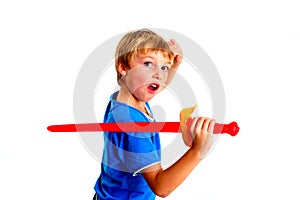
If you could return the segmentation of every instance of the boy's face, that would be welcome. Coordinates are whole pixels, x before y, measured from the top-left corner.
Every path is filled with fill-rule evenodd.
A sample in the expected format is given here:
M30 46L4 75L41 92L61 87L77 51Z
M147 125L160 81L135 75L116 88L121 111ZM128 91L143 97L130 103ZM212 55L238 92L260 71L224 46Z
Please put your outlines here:
M158 93L165 88L165 84L167 80L168 74L172 64L170 58L164 57L162 52L158 51L150 51L145 54L137 53L133 58L130 63L130 69L125 77L125 85L130 92L136 100L146 102L153 98Z

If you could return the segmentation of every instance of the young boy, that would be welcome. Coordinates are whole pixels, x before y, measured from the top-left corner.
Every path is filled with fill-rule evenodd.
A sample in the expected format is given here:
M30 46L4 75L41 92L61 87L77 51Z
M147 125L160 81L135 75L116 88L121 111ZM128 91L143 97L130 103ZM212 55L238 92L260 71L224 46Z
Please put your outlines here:
M194 139L191 147L180 159L167 169L162 169L161 164L161 151L159 133L154 133L104 132L104 148L100 176L97 181L94 188L96 192L94 199L126 199L143 200L155 199L156 195L163 197L168 196L176 187L180 185L195 167L203 158L210 148L212 140L212 132L214 124L214 120L207 118L199 117L194 118L190 129L190 133ZM148 29L142 29L127 34L122 38L117 47L115 57L115 65L117 73L117 79L120 86L120 90L112 95L104 117L104 122L148 122L155 121L153 117L151 109L148 102L169 84L182 60L182 54L179 45L173 40L167 42L160 36Z

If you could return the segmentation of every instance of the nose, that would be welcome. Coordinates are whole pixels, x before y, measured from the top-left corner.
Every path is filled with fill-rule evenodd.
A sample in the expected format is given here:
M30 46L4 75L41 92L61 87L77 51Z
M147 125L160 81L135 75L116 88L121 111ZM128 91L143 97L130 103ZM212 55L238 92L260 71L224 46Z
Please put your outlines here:
M163 71L159 68L161 67L157 66L153 69L153 76L152 77L158 80L162 80L163 76Z

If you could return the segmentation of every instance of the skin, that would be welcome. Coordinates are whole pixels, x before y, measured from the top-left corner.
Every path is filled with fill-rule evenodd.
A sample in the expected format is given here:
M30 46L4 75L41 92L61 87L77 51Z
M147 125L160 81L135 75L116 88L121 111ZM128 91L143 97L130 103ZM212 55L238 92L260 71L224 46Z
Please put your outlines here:
M120 64L118 68L119 73L122 74L121 88L117 98L118 101L123 102L132 106L147 114L145 108L145 104L161 91L169 84L176 72L182 60L182 52L180 46L172 38L169 42L170 47L175 54L174 60L171 61L163 56L161 52L150 52L146 54L137 54L130 64L130 70ZM210 149L212 142L213 127L215 122L213 119L202 117L195 117L190 128L190 133L194 139L191 147L180 159L167 169L163 169L160 163L151 166L144 170L143 170L142 174L149 186L155 194L161 197L166 197L181 184L204 157ZM151 84L155 84L159 86L157 90L148 89Z

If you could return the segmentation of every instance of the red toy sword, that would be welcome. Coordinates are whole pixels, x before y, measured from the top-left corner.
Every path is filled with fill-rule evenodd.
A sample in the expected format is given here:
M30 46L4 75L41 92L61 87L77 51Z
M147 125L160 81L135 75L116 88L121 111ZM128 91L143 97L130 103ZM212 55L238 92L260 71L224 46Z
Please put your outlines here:
M48 131L53 132L171 132L176 133L181 132L183 135L183 139L186 145L190 146L192 141L191 135L190 135L188 130L193 120L191 117L191 115L195 108L195 107L187 108L183 109L180 113L180 122L129 122L107 123L92 123L76 124L72 124L52 125L47 127ZM215 123L213 133L216 134L221 134L226 133L232 136L238 135L239 128L236 122L232 122L228 124Z
M52 125L47 127L48 131L53 132L172 132L176 133L178 132L182 132L180 126L180 122L120 122L116 123L92 123L76 124L72 124ZM223 124L215 123L213 134L221 134L226 133L233 136L237 135L239 128L236 122L232 122L228 124ZM187 125L189 121L188 119Z

